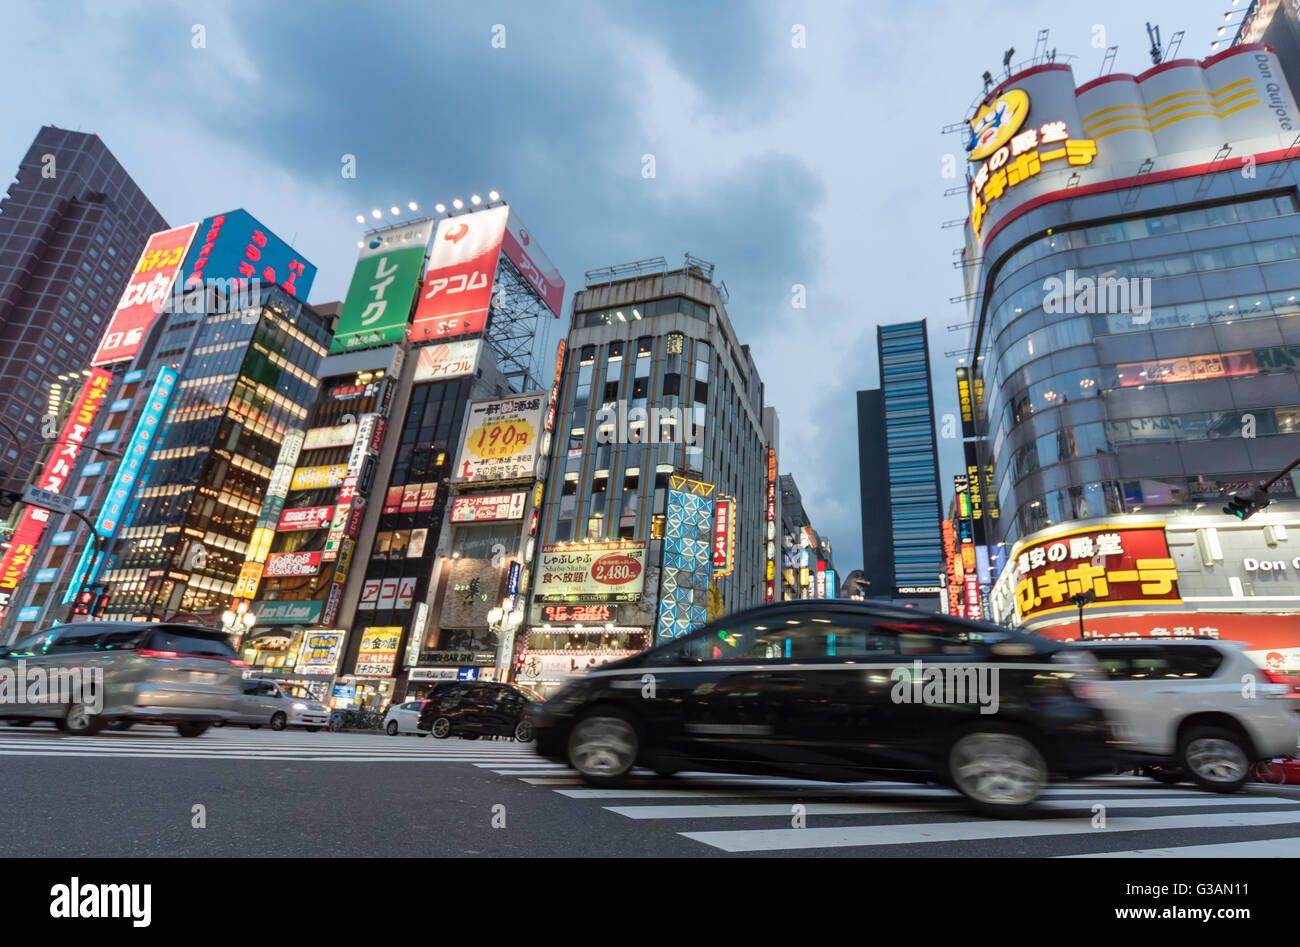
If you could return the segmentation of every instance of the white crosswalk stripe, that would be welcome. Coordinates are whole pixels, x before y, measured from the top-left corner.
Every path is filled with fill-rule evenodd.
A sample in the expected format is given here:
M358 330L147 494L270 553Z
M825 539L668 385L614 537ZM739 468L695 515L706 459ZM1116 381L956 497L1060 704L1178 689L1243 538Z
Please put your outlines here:
M235 727L215 728L196 738L182 738L171 728L139 726L123 732L106 731L94 736L73 736L55 733L48 727L38 725L27 727L0 727L0 756L83 757L262 760L328 762L368 762L483 763L496 766L510 766L518 762L532 767L538 763L534 747L509 740L489 741L439 740L409 736L390 737L378 734L283 731L252 731Z
M1167 787L1133 776L1112 776L1047 786L1032 818L1013 820L980 818L959 794L944 787L898 783L830 783L757 776L684 773L670 779L636 775L625 788L601 789L586 787L574 772L560 764L542 765L482 763L476 765L626 819L670 826L678 835L728 853L764 853L873 848L877 846L920 845L915 854L942 856L954 844L1022 839L1070 839L1075 848L1055 857L1197 857L1300 857L1300 798L1269 794L1265 787L1253 786L1232 795L1204 793L1189 787ZM1171 844L1156 847L1143 835L1144 848L1132 850L1131 833L1165 833ZM1276 837L1223 843L1224 831L1272 832ZM711 827L735 820L747 820L744 828ZM1213 840L1190 838L1188 833L1215 833ZM806 820L803 827L791 827L795 814ZM1083 845L1099 850L1074 855Z

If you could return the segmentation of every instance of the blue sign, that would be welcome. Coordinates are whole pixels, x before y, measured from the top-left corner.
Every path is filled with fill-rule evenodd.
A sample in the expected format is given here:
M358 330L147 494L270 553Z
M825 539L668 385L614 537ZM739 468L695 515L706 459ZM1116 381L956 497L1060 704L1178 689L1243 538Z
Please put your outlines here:
M506 591L506 596L513 599L518 592L521 575L521 564L517 561L513 561L510 566Z
M149 454L157 430L163 418L179 377L177 371L163 365L145 403L94 525L106 545L118 532L128 503L140 478L140 472ZM63 600L65 604L74 600L90 570L90 561L95 545L88 541L71 578ZM89 579L94 582L103 563L97 562Z
M457 678L459 680L473 680L477 679L477 667L466 667L458 669Z
M240 209L203 220L183 264L178 284L189 289L207 279L259 279L264 283L276 283L300 300L306 300L317 271L304 257L244 210Z
M41 568L35 574L34 581L37 583L44 583L54 581L58 570L54 568Z
M21 609L17 613L17 621L22 622L34 621L38 618L40 611L40 606L28 606Z

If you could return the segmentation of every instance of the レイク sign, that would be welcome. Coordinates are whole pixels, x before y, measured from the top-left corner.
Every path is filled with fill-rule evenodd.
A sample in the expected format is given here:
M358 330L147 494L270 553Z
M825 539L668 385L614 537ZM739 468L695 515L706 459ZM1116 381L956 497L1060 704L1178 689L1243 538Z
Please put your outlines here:
M362 249L340 315L330 351L335 353L400 342L405 332L432 228L432 220L371 234Z

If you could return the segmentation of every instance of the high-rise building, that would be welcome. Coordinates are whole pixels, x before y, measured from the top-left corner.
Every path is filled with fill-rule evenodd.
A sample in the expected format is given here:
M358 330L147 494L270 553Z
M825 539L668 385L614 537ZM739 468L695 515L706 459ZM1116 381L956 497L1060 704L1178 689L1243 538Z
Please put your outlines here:
M568 650L587 651L605 661L704 623L708 614L760 604L766 598L769 474L775 465L765 433L762 381L746 347L741 345L726 310L726 287L714 281L712 264L687 256L685 266L670 270L663 258L588 272L587 286L575 295L550 458L527 625L528 654L540 653L541 675L552 657L557 668Z
M1272 486L1275 506L1245 522L1221 513L1228 495L1278 474L1300 454L1300 165L1293 145L1300 118L1272 48L1245 43L1203 60L1172 59L1136 75L1112 73L1076 86L1071 66L1042 59L983 93L970 111L969 213L962 261L972 334L966 356L978 457L967 465L971 520L984 520L994 618L1052 634L1171 633L1242 634L1280 655L1300 652L1295 613L1300 581L1293 569L1278 570L1296 510L1297 476L1282 477Z
M86 366L151 233L166 228L165 220L97 135L46 126L42 127L19 165L16 177L0 207L0 421L8 430L0 443L0 488L19 490L38 460L43 438L41 401L45 390L58 374Z
M877 327L880 388L858 392L858 421L864 569L870 597L937 607L943 563L942 516L931 374L925 320Z

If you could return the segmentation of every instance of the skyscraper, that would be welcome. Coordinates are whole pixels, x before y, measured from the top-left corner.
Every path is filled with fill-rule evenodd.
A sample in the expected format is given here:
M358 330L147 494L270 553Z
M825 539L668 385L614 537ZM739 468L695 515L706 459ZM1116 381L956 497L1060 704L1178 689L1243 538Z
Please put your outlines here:
M42 442L40 396L59 372L84 367L115 310L119 295L150 233L167 228L165 220L96 135L43 126L19 165L16 177L0 207L0 419L8 428L0 445L0 488L19 489L38 458Z
M943 566L939 477L930 368L925 320L877 328L881 388L858 391L858 411L864 568L871 596L937 607L938 578Z

